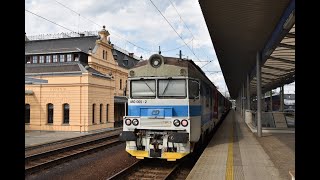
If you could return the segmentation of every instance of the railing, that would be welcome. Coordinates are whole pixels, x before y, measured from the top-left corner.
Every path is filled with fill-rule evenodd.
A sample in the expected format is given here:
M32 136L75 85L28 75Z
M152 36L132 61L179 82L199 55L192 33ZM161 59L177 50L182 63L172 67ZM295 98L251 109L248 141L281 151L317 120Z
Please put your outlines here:
M295 113L293 112L262 112L261 115L261 123L262 127L279 128L287 127L288 128L294 128L295 126ZM251 116L250 118L252 122L252 125L256 127L257 125L257 118L256 111L247 111L245 112L250 114L248 115L247 113L246 117L247 119L250 115L251 112ZM247 120L246 121L248 124Z
M27 36L28 39L31 40L41 40L54 39L69 38L74 37L91 36L98 36L98 31L85 31L80 33L74 32L69 32L65 33L65 32L53 34L43 34Z
M295 112L283 112L286 118L287 123L288 127L290 127L294 128L295 126Z

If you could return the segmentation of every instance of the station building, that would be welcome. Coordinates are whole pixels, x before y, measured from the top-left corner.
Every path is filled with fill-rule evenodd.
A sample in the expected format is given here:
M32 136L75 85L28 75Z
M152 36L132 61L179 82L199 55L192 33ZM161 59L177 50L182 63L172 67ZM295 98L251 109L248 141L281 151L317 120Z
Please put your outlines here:
M25 38L25 79L33 79L25 82L25 130L62 131L73 131L84 132L117 126L122 123L122 118L125 114L127 101L126 93L127 95L126 85L128 74L128 70L136 64L140 60L135 55L117 47L110 42L109 36L109 32L104 28L96 35L87 36L82 34L78 37L72 37L52 39L36 40L29 40L27 36Z

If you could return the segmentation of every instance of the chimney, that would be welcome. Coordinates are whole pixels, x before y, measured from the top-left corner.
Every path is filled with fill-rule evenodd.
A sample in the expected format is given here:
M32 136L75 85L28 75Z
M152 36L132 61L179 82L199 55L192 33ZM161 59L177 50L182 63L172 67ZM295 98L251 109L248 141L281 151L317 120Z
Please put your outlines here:
M133 57L134 53L129 53L129 56L132 57Z

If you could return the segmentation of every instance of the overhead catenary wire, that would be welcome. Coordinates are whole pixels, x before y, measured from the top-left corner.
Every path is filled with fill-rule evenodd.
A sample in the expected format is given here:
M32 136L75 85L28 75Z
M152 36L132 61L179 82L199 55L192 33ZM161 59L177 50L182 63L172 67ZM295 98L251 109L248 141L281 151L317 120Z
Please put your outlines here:
M154 3L152 0L150 0L150 1L157 10L165 20L170 26L178 36L184 43L192 53L198 60L199 61L193 61L196 62L208 62L206 61L201 61L194 52L183 39L172 25L162 13L159 9Z
M187 28L191 35L193 39L191 41L195 40L196 39L192 32L185 22L175 6L172 2L173 1L169 0L172 6L175 10L178 15L186 28ZM201 68L205 66L211 62L213 61L209 61L209 63L208 63L201 67ZM202 50L200 51L204 54L205 54Z
M56 2L62 6L68 9L78 15L78 16L83 18L91 22L99 27L102 27L102 25L100 25L97 23L83 16L78 12L74 10L60 2L55 0L55 2ZM134 43L131 42L125 38L124 38L116 33L112 32L112 34L113 34L121 39L125 40L125 41L134 46L145 51L150 53L155 52L157 51L155 51L149 50L139 46Z
M61 25L57 23L46 18L41 16L26 9L24 10L34 15L43 19L52 23L65 29L69 31L77 33L75 32L77 31L72 30Z
M147 49L137 45L134 43L130 41L118 34L113 32L112 34L134 46L147 52L152 53L158 52L159 51L155 51ZM59 24L42 16L30 11L26 9L24 9L28 12L34 15L52 23L69 31L79 34L79 32L77 32ZM80 17L85 19L91 22L99 27L103 26L83 16L78 12L60 2L55 0L58 4L66 8L76 14ZM188 45L188 44L193 41L191 40L187 43L183 42L186 44L178 47L166 50L162 50L162 52L167 52L176 50L185 46L187 46L190 50L190 48ZM197 58L198 58L199 62L208 62L206 61L200 61L198 57L194 54ZM191 51L192 53L192 50Z
M112 34L123 40L124 40L130 44L134 46L147 52L152 53L158 52L159 51L150 50L137 45L134 43L133 43L125 38L124 38L120 35L119 35L116 33L112 32ZM56 2L62 6L66 8L76 14L80 17L81 17L91 22L99 27L103 26L98 24L90 19L83 16L78 12L67 6L60 2L56 0L54 1ZM185 46L186 45L183 45L172 49L164 50L161 51L163 52L169 52L175 50L176 50ZM189 43L193 40L189 40L191 41L187 43Z

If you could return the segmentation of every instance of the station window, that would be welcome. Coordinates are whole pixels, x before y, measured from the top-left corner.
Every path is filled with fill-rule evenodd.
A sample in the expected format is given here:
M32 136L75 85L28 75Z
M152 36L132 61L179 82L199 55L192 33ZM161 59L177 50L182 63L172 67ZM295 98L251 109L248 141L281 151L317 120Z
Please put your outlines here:
M44 56L39 56L39 63L44 63Z
M48 55L46 57L46 63L51 63L51 57L52 56Z
M128 66L128 57L126 55L123 59L123 64L124 66Z
M58 56L57 55L53 55L53 62L58 62Z
M48 105L47 103L47 110L48 118L47 116L48 119L47 120L48 124L52 124L53 122L54 107L53 104L49 103Z
M67 54L67 61L70 62L71 62L72 58L71 59L71 54Z
M108 114L109 104L107 104L106 107L106 122L108 122Z
M123 64L124 66L128 66L128 60L123 60Z
M63 103L63 123L65 124L69 124L69 107L70 109L69 104L65 103L64 105Z
M100 104L100 123L102 123L102 114L103 104Z
M92 107L92 124L96 123L95 122L94 119L95 121L95 104L93 104Z
M65 62L65 55L63 54L61 55L59 55L59 62Z
M29 124L30 122L30 104L25 104L25 123Z
M126 90L127 92L127 81L126 79L125 83L124 87L125 85L124 90L124 96L128 95L127 94Z
M32 56L33 61L31 62L33 63L37 63L38 57L39 56Z

